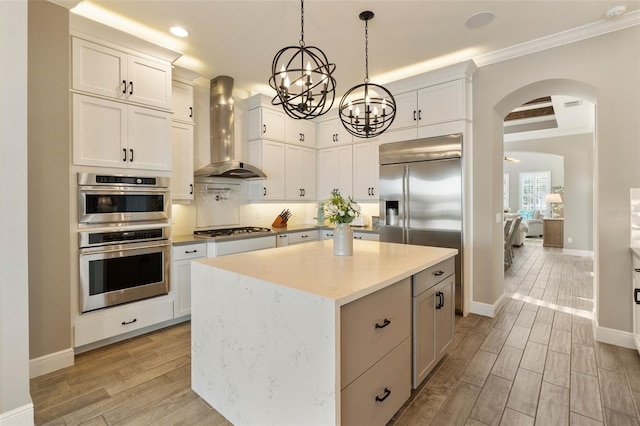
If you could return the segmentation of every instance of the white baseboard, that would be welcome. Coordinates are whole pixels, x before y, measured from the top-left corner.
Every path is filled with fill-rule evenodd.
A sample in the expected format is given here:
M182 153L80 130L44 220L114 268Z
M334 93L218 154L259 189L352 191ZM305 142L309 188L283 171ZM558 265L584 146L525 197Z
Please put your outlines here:
M74 365L74 352L73 347L62 351L49 354L33 359L29 360L30 368L30 378L38 377L44 374Z
M593 251L583 250L579 250L569 249L563 248L562 253L564 255L568 255L580 257L585 257L593 259L594 255Z
M31 402L22 406L7 412L0 413L0 425L5 426L30 426L34 424L34 407L32 402Z
M604 327L600 327L594 319L595 331L595 337L597 341L627 348L632 349L636 349L632 333Z
M495 304L487 304L485 303L472 301L470 308L470 313L489 317L494 318L501 309L506 300L504 293L498 300Z

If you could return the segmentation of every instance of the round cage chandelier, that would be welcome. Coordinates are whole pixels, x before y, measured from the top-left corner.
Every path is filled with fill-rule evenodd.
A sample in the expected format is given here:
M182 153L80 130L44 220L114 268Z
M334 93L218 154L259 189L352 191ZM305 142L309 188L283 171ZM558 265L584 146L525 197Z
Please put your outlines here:
M275 55L272 64L272 74L269 80L270 86L277 92L272 101L272 105L281 105L288 116L297 119L312 119L325 113L332 108L335 97L336 80L333 76L335 69L335 64L329 62L323 51L313 46L306 46L304 40L304 0L301 0L301 37L298 46L289 46L282 49Z
M365 22L365 74L364 83L355 86L346 92L342 98L339 107L339 116L346 130L352 135L363 138L370 138L378 136L388 129L395 117L396 105L393 95L384 87L370 82L368 74L368 21L374 17L374 13L370 11L364 11L359 14L359 18Z

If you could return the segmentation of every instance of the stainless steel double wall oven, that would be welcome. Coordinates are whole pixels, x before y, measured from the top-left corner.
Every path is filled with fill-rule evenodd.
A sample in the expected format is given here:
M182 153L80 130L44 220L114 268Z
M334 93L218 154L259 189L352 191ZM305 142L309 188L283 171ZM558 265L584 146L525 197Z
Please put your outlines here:
M169 292L169 270L171 246L169 216L170 200L169 177L130 176L83 173L78 173L79 272L80 276L80 312L85 312L165 294Z

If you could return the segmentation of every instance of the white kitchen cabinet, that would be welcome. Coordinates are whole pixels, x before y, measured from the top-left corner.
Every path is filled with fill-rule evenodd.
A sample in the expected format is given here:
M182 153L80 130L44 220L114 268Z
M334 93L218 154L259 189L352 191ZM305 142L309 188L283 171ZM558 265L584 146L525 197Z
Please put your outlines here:
M184 123L172 120L171 132L172 154L171 196L171 200L194 200L193 148L194 128L193 124Z
M248 130L249 140L263 139L267 139L285 142L285 116L284 112L264 107L256 107L258 108L249 109L248 114L249 128Z
M182 317L191 313L191 261L197 259L206 258L206 244L205 241L183 245L173 246L172 255L171 286L170 294L173 298L174 302L174 318Z
M147 299L142 301L129 303L83 314L77 319L74 325L74 347L79 347L113 337L171 320L174 314L173 309L173 299L166 295Z
M633 305L633 339L637 350L640 352L640 257L635 253L632 257L632 267Z
M374 201L378 201L379 183L379 142L371 142L367 143L353 144L353 196L355 200Z
M306 231L299 231L282 233L278 233L276 237L276 247L281 247L314 241L318 241L319 237L318 230L308 230Z
M172 120L177 121L193 124L194 108L193 96L194 90L193 85L177 81L172 81L172 111L173 113Z
M171 113L129 105L119 102L77 94L73 94L73 163L79 165L171 171Z
M338 190L345 199L352 195L353 187L353 166L352 162L353 154L353 147L350 145L321 149L317 150L318 168L318 198L322 199L326 199L330 197L333 190Z
M292 200L315 200L316 196L316 150L314 149L285 144L285 198Z
M249 199L254 201L265 200L285 200L285 144L269 140L259 139L248 142L248 162L262 170L266 175L267 179L249 181Z
M414 389L418 387L449 349L453 341L454 333L455 306L454 291L455 277L454 273L455 267L455 258L451 258L414 275L413 280L413 310L414 314L413 325L413 368L414 372L413 385Z
M353 235L354 235L354 239L366 240L373 241L379 241L379 234L375 233L367 232L359 232L354 230Z
M317 135L316 142L318 148L322 148L333 147L339 145L351 144L353 141L351 134L347 132L339 118L335 118L321 121L317 123L316 130L317 128Z
M389 129L391 131L429 125L458 120L465 118L464 82L462 78L451 81L404 93L394 95L396 102L397 112L394 121Z
M170 110L172 100L171 91L171 64L165 61L148 59L117 50L79 38L73 37L72 42L73 65L72 76L72 89L79 91L86 92L115 99L133 102L148 106Z
M316 126L315 122L308 120L298 120L287 117L285 119L285 142L310 148L316 148Z

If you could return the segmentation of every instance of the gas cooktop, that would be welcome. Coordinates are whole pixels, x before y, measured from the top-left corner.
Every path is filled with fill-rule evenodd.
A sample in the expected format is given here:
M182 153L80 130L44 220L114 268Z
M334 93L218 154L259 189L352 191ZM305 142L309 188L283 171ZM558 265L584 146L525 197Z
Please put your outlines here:
M198 230L194 231L194 235L198 236L209 237L213 237L232 236L250 234L267 234L272 232L270 228L256 227L236 227L234 228L213 229L205 230Z

